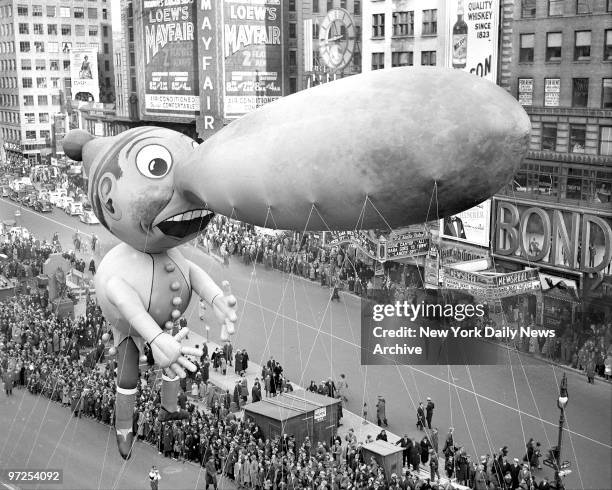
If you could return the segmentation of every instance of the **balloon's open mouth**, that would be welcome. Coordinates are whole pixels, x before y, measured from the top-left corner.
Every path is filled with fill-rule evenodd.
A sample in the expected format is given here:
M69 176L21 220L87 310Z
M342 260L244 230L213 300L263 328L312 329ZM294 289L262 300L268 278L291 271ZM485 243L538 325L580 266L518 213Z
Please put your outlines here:
M162 233L178 238L184 238L190 235L198 233L204 230L210 221L214 216L214 212L207 210L193 210L178 214L168 218L157 225Z

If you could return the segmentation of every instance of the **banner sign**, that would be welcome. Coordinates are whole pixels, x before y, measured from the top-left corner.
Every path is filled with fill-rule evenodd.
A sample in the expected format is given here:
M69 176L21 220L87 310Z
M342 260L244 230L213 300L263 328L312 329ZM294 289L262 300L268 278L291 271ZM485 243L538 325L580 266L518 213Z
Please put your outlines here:
M276 100L283 95L282 7L281 0L223 0L223 42L225 87L224 88L224 114L226 119L238 118L269 102Z
M390 240L386 242L386 251L385 256L387 260L391 260L410 257L421 256L426 255L429 249L429 238L420 238L416 239L412 239L393 241Z
M198 75L200 100L200 116L196 121L198 134L204 139L223 127L221 103L222 99L222 61L220 22L219 18L221 14L218 8L218 2L211 0L198 0L197 18L198 32L198 47L199 71Z
M518 100L521 105L526 106L533 106L533 78L518 78Z
M441 237L481 246L488 247L489 243L491 201L488 200L476 206L457 215L445 218L440 222Z
M379 252L379 241L373 239L364 231L342 231L340 232L329 232L329 241L326 243L331 247L339 245L343 243L350 243L354 245L362 251L366 255L373 259L377 259Z
M544 105L547 107L558 107L560 98L560 78L545 78Z
M541 288L538 272L536 268L528 268L522 271L504 274L494 275L463 271L456 269L451 266L444 266L444 287L450 289L457 289L466 290L475 296L487 300L494 300L540 290Z
M581 209L573 211L552 206L535 205L531 203L519 203L495 199L495 229L493 235L493 255L527 264L533 264L571 272L597 273L609 267L612 256L612 216L590 214Z
M425 258L424 275L424 283L426 288L432 289L436 289L440 286L439 279L440 258L439 249L437 243L431 242L430 244L430 248Z
M483 1L469 0L447 0L449 25L448 29L450 42L448 47L451 54L447 58L449 62L449 66L466 71L495 83L497 82L498 29L499 21L499 0L487 0Z
M98 72L98 65L97 50L93 49L80 49L71 51L70 56L70 70L72 95L73 99L88 102L98 102L100 99L100 95Z
M193 119L200 110L199 87L196 56L198 44L195 37L198 30L195 24L197 4L194 0L143 0L142 11L144 54L144 114Z

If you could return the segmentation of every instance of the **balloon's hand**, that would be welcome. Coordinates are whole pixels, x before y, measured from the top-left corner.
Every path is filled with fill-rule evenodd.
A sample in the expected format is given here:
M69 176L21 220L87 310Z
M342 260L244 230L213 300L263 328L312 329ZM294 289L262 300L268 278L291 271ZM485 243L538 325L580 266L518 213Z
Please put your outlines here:
M189 347L182 347L180 344L181 340L186 336L189 331L188 328L182 328L174 337L166 333L162 333L155 338L151 343L151 347L154 358L161 368L166 368L182 378L186 377L185 369L195 372L197 368L192 362L188 360L185 356L190 355L201 357L203 353L202 350Z
M232 335L235 331L235 324L237 320L236 307L237 302L235 297L231 292L229 281L223 281L222 285L223 289L223 294L217 295L213 301L213 307L216 317L222 325L221 338L223 340L228 340L230 335Z

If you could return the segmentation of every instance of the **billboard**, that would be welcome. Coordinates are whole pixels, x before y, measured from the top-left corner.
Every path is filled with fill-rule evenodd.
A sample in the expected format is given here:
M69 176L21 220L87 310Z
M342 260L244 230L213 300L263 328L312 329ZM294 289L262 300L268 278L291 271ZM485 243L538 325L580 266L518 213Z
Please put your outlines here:
M449 24L447 28L450 40L447 44L449 50L448 65L466 71L495 83L497 82L498 29L499 21L499 0L476 1L466 0L448 0L448 18Z
M495 199L495 220L493 236L493 256L515 261L527 265L540 266L567 272L597 273L602 271L609 270L612 257L612 215L592 214L581 209L570 210L553 204L548 205Z
M200 109L197 54L198 43L196 37L196 27L195 23L197 3L192 0L143 0L140 16L142 20L142 28L144 76L144 98L143 111L145 116L160 116L193 119Z
M283 94L282 10L281 0L223 0L223 27L224 79L224 115L226 119L238 118L262 105L280 98Z
M481 246L488 247L489 243L491 201L487 200L474 207L456 215L445 218L440 221L440 235L441 237Z
M73 99L88 102L99 102L100 98L97 50L93 49L79 49L70 52L70 60L71 90Z

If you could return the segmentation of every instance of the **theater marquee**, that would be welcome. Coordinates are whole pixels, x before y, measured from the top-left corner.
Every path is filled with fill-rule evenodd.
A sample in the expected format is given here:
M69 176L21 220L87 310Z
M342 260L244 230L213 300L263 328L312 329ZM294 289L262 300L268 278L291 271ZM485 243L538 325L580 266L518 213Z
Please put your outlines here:
M552 205L546 206L495 199L495 218L493 238L493 255L499 257L518 261L527 264L546 266L555 269L567 271L580 271L586 273L595 273L608 268L612 255L612 216L599 216L579 209L574 210Z

